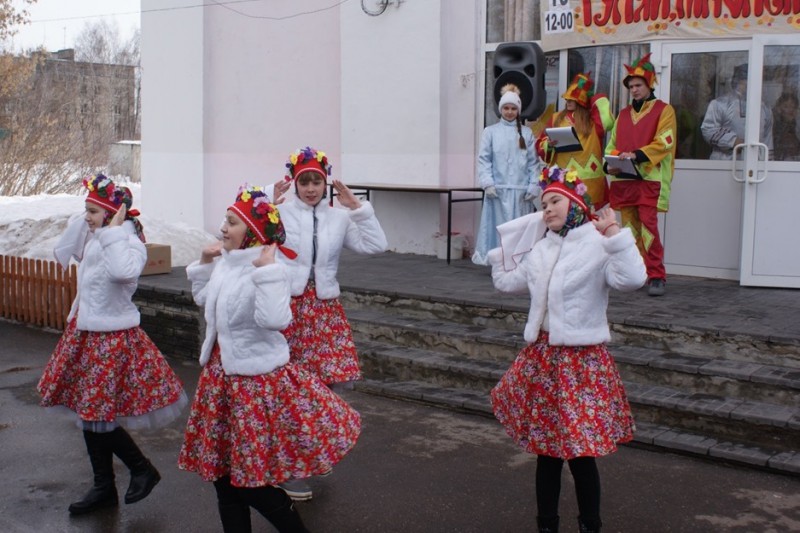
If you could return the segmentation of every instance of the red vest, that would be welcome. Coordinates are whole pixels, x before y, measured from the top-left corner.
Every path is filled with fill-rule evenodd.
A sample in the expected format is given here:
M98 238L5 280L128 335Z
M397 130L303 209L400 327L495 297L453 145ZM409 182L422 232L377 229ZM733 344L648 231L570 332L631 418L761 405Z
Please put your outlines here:
M634 124L633 117L634 111L632 106L629 106L622 111L618 119L616 137L616 149L621 152L633 152L650 143L654 138L657 131L661 113L666 105L663 101L656 99L648 112L639 117L638 121Z

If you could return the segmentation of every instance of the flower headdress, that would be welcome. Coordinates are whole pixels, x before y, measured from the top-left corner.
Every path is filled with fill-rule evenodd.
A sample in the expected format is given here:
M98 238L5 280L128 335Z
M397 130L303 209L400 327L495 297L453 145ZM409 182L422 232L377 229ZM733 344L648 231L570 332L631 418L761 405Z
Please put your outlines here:
M623 80L623 84L627 88L629 83L632 78L637 77L643 78L650 89L654 88L657 82L657 79L654 66L649 60L651 53L647 53L647 54L635 60L631 66L625 64L624 66L628 74Z
M82 184L89 192L86 201L94 204L106 210L107 214L104 218L103 225L106 226L116 212L117 213L123 204L126 206L126 220L131 220L134 224L137 235L144 243L145 239L142 226L137 217L140 215L139 211L132 208L133 198L130 189L126 187L117 187L114 182L103 174L97 174L88 176L82 180Z
M286 235L278 210L261 187L249 185L245 183L238 191L234 204L227 208L232 211L243 221L248 228L248 232L242 244L242 248L266 244L276 243L282 252L291 259L296 258L296 253L283 245L286 239Z
M588 108L592 97L594 96L594 82L590 77L591 73L580 73L575 75L571 83L568 87L565 93L562 94L562 98L566 100L573 100L583 107Z
M549 192L554 192L562 195L575 202L584 212L587 216L592 217L592 202L586 186L580 179L576 171L569 169L562 169L556 165L551 167L545 167L539 177L539 184L542 191L542 196Z
M323 152L308 146L297 150L290 155L286 163L287 171L287 177L291 179L295 179L302 173L308 171L314 172L320 175L325 179L331 174L332 167L328 161L327 155Z

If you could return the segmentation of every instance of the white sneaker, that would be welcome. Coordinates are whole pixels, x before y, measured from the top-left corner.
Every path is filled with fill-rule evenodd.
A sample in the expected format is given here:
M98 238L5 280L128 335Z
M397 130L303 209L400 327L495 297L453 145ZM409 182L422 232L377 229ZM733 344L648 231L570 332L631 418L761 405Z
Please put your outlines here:
M293 479L280 484L279 485L293 501L307 501L312 499L313 493L311 487L305 479Z

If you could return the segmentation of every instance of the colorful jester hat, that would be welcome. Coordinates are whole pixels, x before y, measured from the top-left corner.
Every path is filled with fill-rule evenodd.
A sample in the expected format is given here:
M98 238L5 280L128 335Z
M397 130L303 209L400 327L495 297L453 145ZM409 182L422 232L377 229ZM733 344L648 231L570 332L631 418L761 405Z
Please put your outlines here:
M249 230L243 242L243 248L267 244L276 243L281 251L290 259L296 258L296 252L282 245L286 239L286 234L277 207L270 202L269 198L261 187L244 184L239 190L233 205L229 206L228 210L232 211L245 223Z
M565 100L573 100L579 105L585 108L589 108L591 99L594 95L594 81L590 78L591 72L586 73L580 73L576 74L566 91L562 96Z
M643 78L651 90L654 88L657 83L656 73L653 64L649 61L651 53L648 53L634 61L633 66L624 65L628 74L623 80L623 84L627 89L629 83L632 78L637 77Z
M287 177L291 179L295 179L301 174L305 172L313 172L323 177L326 181L328 176L330 176L332 168L325 153L309 146L299 149L290 155L286 163L287 171Z
M545 167L539 177L539 184L542 191L542 195L552 192L560 194L566 197L577 204L584 212L587 216L592 217L592 203L586 186L580 179L574 170L562 169L556 165L551 167Z

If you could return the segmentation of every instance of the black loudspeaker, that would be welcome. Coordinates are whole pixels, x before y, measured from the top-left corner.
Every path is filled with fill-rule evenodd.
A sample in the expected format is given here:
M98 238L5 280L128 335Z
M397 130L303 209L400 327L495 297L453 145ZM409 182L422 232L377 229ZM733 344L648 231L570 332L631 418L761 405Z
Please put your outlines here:
M538 44L531 42L512 42L499 44L494 55L494 79L493 92L496 114L500 116L498 106L501 96L501 88L510 82L519 88L522 107L520 115L523 120L535 120L543 113L546 107L545 76L545 60L544 53Z

